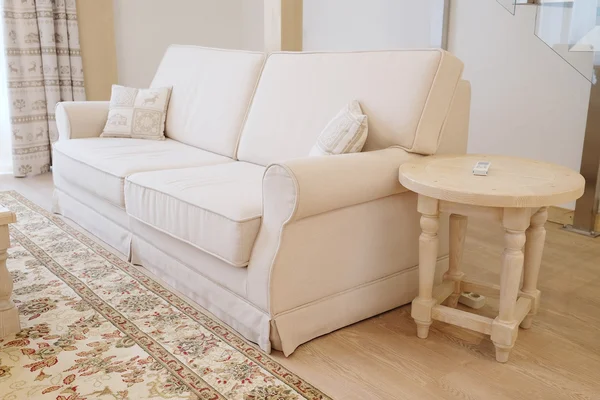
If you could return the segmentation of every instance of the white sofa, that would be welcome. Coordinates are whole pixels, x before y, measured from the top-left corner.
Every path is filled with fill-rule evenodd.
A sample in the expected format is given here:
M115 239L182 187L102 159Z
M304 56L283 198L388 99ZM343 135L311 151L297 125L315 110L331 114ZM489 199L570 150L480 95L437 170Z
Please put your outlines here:
M59 104L55 113L61 139L53 147L54 211L76 222L189 297L266 351L276 348L288 355L305 341L410 302L416 294L419 226L415 195L398 184L398 167L405 161L436 153L465 153L470 105L470 85L461 78L463 65L457 58L442 50L420 50L341 53L274 53L267 57L261 53L212 49L187 46L170 46L153 81L152 87L174 86L167 116L165 141L112 138L99 138L107 117L108 102L72 102ZM369 118L369 135L363 153L320 157L306 157L323 127L345 104L356 98ZM447 267L448 240L442 236L439 269Z

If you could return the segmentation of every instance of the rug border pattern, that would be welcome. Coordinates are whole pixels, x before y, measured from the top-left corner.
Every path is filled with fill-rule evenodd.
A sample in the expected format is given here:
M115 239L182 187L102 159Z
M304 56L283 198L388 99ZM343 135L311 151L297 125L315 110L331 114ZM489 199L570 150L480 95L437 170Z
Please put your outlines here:
M249 359L265 369L306 399L327 400L331 398L281 365L241 337L231 328L212 317L199 311L190 303L138 270L135 266L123 260L93 240L88 235L69 225L60 217L53 214L30 200L16 191L0 191L0 193L9 195L19 202L42 216L75 239L141 284L147 289L202 326ZM150 355L154 357L195 392L206 396L206 389L217 395L214 399L225 398L175 357L136 326L94 294L92 290L66 270L49 255L15 227L11 226L17 232L16 239L37 257L52 264L51 271L58 276L120 330L131 337ZM311 392L318 396L310 398ZM27 241L30 245L25 245L22 241ZM198 380L204 384L199 387ZM37 251L32 251L31 246ZM151 341L145 341L146 337ZM178 364L176 368L173 364Z
M73 290L97 312L118 329L132 339L145 351L179 379L198 396L204 396L202 392L211 391L212 399L226 399L222 395L196 374L183 363L165 349L158 343L110 305L98 296L83 282L64 268L45 251L32 241L16 227L11 227L11 235L15 240L35 257L43 263L45 267Z

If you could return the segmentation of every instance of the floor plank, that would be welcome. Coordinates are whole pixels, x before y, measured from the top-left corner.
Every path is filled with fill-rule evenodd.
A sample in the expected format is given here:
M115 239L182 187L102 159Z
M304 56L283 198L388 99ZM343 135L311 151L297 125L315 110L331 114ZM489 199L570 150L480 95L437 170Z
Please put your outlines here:
M288 359L278 352L273 353L274 358L336 399L487 399L600 399L600 241L563 231L558 225L549 224L539 284L542 295L541 309L530 330L521 330L508 364L495 363L493 343L483 335L434 321L428 340L419 340L407 305L316 339L302 346ZM472 279L498 281L502 246L502 229L472 220L468 229L464 259L464 270ZM51 174L19 179L0 174L0 190L16 190L47 209L51 208L52 179ZM480 313L492 317L497 311L497 301L491 299Z

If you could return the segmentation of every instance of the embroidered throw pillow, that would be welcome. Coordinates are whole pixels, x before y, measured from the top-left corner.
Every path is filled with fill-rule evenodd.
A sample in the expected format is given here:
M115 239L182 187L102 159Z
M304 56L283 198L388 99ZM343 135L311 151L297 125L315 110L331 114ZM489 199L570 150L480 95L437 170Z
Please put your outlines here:
M161 88L139 89L126 87L113 84L107 122L100 137L114 137L159 140L165 140L165 129L166 113L172 88L166 87Z
M362 113L360 105L358 101L352 101L339 112L328 124L320 134L315 145L312 147L309 156L330 155L359 152L361 151L366 141L368 133L368 117Z

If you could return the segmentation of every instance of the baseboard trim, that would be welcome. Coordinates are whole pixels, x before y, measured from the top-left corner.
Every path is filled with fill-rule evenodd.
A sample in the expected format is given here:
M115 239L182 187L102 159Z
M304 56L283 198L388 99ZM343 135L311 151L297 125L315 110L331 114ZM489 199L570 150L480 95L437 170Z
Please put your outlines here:
M574 214L574 210L572 210L556 206L550 206L548 209L548 221L556 223L563 225L571 225L573 222ZM594 229L596 232L600 232L600 213L596 216Z

